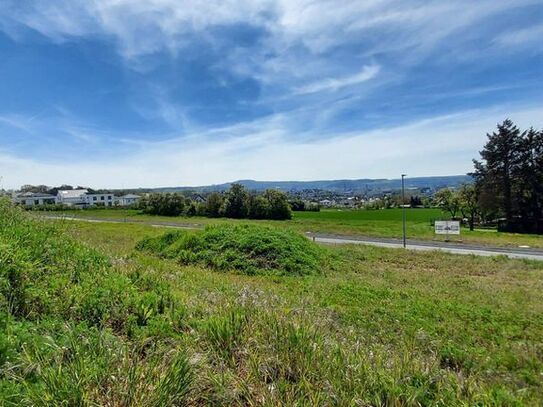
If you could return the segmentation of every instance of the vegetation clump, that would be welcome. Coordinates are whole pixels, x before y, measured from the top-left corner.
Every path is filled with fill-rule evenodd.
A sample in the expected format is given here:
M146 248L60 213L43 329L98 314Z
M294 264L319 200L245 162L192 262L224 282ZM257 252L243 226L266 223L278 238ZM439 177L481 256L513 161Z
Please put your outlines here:
M158 237L145 239L136 246L140 250L150 252L162 257L175 259L183 264L199 264L216 270L225 271L234 270L243 274L254 275L258 274L275 275L303 275L316 274L320 272L325 255L325 250L296 232L282 230L261 226L245 224L241 225L224 224L207 226L204 231L179 231L167 233Z
M107 257L66 235L62 229L50 222L37 220L5 200L0 199L0 406L97 405L172 405L184 396L192 379L192 373L184 352L170 350L166 355L162 349L148 349L145 360L138 360L130 354L146 337L157 331L163 335L173 335L176 305L168 287L162 282L146 276L142 270L127 268L121 271ZM123 382L110 382L115 376L131 378ZM97 393L96 388L107 387L103 393ZM117 404L109 401L124 399Z

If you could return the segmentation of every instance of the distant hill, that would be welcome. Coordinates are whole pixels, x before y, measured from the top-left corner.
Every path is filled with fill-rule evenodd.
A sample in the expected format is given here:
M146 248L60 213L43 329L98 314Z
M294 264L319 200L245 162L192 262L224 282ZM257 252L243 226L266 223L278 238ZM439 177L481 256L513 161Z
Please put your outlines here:
M207 192L218 192L228 190L233 183L240 183L248 189L255 191L261 191L267 189L277 189L286 192L292 192L306 190L322 190L341 193L349 192L356 193L372 193L381 192L389 190L393 191L401 189L401 179L361 179L349 180L344 180L291 181L266 181L244 180L214 185L191 187L174 187L156 188L155 191L167 192L184 191ZM455 176L442 176L426 177L406 178L406 188L429 188L434 190L446 187L457 187L464 183L468 183L472 181L471 177L464 175L459 175Z

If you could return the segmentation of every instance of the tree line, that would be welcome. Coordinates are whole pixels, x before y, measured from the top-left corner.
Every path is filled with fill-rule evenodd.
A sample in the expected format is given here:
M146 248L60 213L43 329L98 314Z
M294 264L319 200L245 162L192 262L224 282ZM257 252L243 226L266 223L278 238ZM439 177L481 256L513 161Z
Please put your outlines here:
M507 118L503 123L497 125L497 130L487 135L487 141L480 153L480 160L473 160L475 170L470 174L474 180L473 184L464 186L456 191L446 189L436 192L435 200L454 218L460 215L468 221L471 231L476 223L497 223L500 231L523 233L543 233L543 131L538 131L533 128L523 131Z
M225 194L215 193L209 194L204 202L196 202L187 198L179 193L153 193L143 196L138 203L138 207L143 213L166 216L177 216L181 215L192 216L223 217L239 219L269 219L278 220L291 219L292 215L291 209L285 193L274 190L267 190L262 194L258 194L248 191L240 184L235 183Z

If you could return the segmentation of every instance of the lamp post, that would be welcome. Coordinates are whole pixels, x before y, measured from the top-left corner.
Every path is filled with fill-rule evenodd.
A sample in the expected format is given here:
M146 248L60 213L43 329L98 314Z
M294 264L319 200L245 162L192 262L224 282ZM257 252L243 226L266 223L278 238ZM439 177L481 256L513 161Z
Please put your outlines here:
M401 174L402 190L402 216L403 236L403 247L406 248L406 219L405 200L405 187L404 180L406 176L406 174Z

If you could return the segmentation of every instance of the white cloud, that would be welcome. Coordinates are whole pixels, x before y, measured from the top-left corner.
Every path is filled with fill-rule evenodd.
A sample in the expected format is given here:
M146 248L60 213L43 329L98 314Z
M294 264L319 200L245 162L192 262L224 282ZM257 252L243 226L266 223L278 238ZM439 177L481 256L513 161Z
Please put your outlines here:
M540 24L518 30L510 31L501 34L496 38L495 42L500 45L510 47L519 47L532 46L537 45L537 49L542 49L543 37L543 24Z
M543 127L543 108L530 108L515 111L505 107L482 111L472 111L421 121L399 127L331 135L318 141L293 141L285 122L278 118L195 134L191 137L140 145L136 151L109 161L98 161L100 156L93 156L93 160L42 162L35 159L20 158L0 151L0 172L5 187L17 187L26 183L51 185L65 183L82 184L94 187L133 187L199 185L249 178L261 180L304 180L346 178L368 178L396 177L401 173L417 176L441 174L460 174L471 170L471 162L486 140L485 134L507 115L522 127Z
M193 35L201 35L204 31L213 26L245 23L263 28L272 34L263 44L267 50L282 54L288 53L292 46L302 44L315 54L319 54L339 45L363 41L369 42L366 52L373 53L393 48L420 48L433 47L452 34L467 27L475 27L478 21L491 18L496 13L537 3L541 0L481 0L477 2L466 0L445 3L439 0L421 2L413 0L344 0L340 2L333 0L192 0L51 0L46 2L34 1L5 0L0 7L0 27L13 34L17 31L14 25L19 24L32 28L57 41L77 36L105 35L115 39L123 56L132 58L164 49L177 52L189 43Z
M295 91L296 94L303 94L314 93L324 91L334 91L344 87L360 84L376 77L380 70L379 65L373 65L369 66L364 66L360 72L354 75L337 78L327 78L299 87Z
M149 105L134 104L133 108L147 119L159 118L189 135L166 142L149 142L138 136L126 141L122 154L115 154L119 135L112 136L110 156L117 155L116 160L106 161L96 152L91 160L78 155L78 162L60 161L52 163L0 151L0 172L6 184L13 187L27 182L54 184L66 182L108 187L202 184L245 178L270 179L304 179L396 176L405 170L412 175L465 172L470 169L471 159L484 142L484 134L515 108L471 112L395 128L345 134L319 134L318 125L301 127L314 129L301 135L293 122L325 121L346 104L359 104L360 99L333 101L314 93L344 89L364 83L354 97L361 98L367 90L412 73L409 68L438 47L448 50L439 54L450 61L456 44L462 55L454 55L454 59L471 55L482 59L484 53L497 51L481 46L480 38L489 38L483 21L494 19L498 13L532 4L540 4L541 0L459 0L455 2L406 0L192 0L60 0L38 1L2 0L0 4L0 29L21 40L21 27L28 27L57 42L70 41L78 37L99 37L113 42L129 67L140 69L150 58L139 58L164 49L179 56L192 41L221 41L207 34L211 27L243 23L259 27L268 32L254 48L233 47L227 50L217 64L235 75L256 78L263 86L258 103L286 113L252 123L201 132L197 123L191 122L188 111L165 92L151 95ZM34 143L51 140L58 129L69 133L82 143L99 146L112 132L95 129L70 117L59 124L44 118L39 124L15 115L0 115L0 125L36 135ZM517 31L498 32L495 43L505 50L533 46L542 34L540 25ZM542 126L543 110L517 110L511 116L522 126ZM304 105L288 104L281 97L291 98L293 91L318 101ZM332 54L341 49L339 60Z

